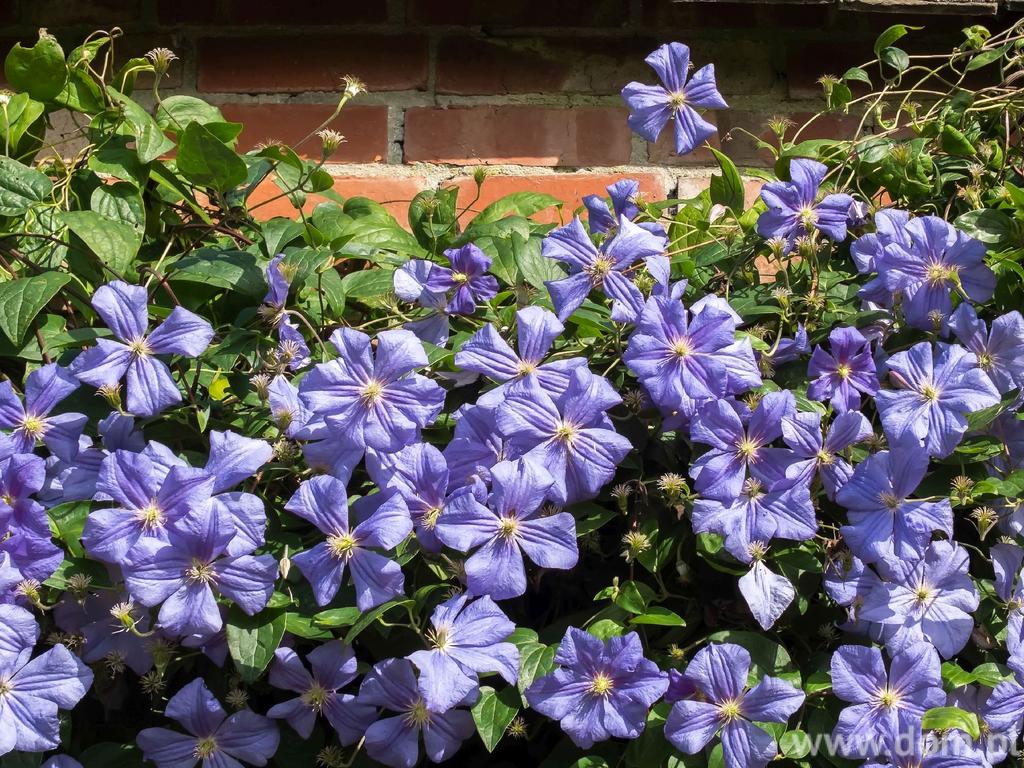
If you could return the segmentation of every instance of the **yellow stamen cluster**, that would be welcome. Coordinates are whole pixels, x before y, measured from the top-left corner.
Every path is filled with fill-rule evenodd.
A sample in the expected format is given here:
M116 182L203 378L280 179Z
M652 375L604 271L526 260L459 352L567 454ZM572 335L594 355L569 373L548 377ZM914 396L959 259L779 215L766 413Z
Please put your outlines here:
M129 342L127 346L132 355L137 358L146 357L152 354L152 352L145 338L144 337L140 337Z
M186 571L185 575L187 580L194 583L200 583L209 584L214 582L216 578L216 572L211 563L205 563L197 558L194 558L190 566Z
M499 522L498 535L506 539L512 539L518 534L519 528L519 522L513 514L500 518Z
M897 692L885 686L878 694L878 702L880 706L886 709L892 709L898 706L901 698Z
M371 380L364 385L359 395L366 405L371 406L376 404L383 397L384 385L380 382L375 380Z
M931 384L924 384L920 391L922 397L925 401L932 402L936 402L939 397L939 391Z
M431 714L422 698L419 698L411 705L407 711L404 719L406 724L411 727L421 727L428 726L431 721Z
M328 537L326 543L331 556L340 560L346 560L351 557L358 544L356 537L350 532L336 534Z
M729 721L735 720L741 717L741 709L740 702L737 700L730 699L719 704L719 710L721 718L728 722Z
M135 511L135 517L142 525L145 530L150 531L164 526L166 519L155 499L146 506Z
M44 418L36 416L26 416L23 420L21 426L22 431L27 435L34 438L41 437L45 431L46 427L46 423Z
M588 692L594 696L603 697L610 695L614 687L614 683L611 677L605 673L600 672L593 677L588 688Z
M318 682L314 681L312 685L301 697L302 702L307 706L318 712L320 712L326 703L330 693Z
M849 364L843 363L838 366L836 370L836 374L841 378L846 379L850 377L852 370Z
M683 338L676 341L673 345L672 350L676 356L683 358L692 355L694 351L691 343L688 338Z
M749 438L744 437L736 446L736 453L738 457L745 459L749 459L755 456L759 447L757 443Z
M593 278L595 282L601 282L611 272L614 266L614 261L606 256L600 256L594 260L595 261L584 270Z
M556 427L554 434L554 438L559 441L568 444L574 440L578 431L575 426L567 422L561 421Z

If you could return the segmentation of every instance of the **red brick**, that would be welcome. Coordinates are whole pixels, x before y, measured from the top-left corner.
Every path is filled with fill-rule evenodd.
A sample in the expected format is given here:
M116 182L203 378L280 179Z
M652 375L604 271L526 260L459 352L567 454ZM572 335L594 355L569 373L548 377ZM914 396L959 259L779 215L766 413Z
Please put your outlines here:
M387 21L387 3L383 0L355 3L336 0L304 0L299 4L284 2L280 0L225 0L224 20L230 23L242 25L255 24L278 24L285 25L308 24L350 24L381 23Z
M336 176L333 190L344 197L364 196L381 203L404 227L408 226L408 206L415 195L427 187L426 179L416 177L362 177ZM280 189L269 179L258 186L249 200L249 207L254 217L260 220L266 220L278 216L296 218L296 210L286 198L280 196ZM320 195L310 195L302 209L308 214L319 203L325 201ZM253 206L272 200L253 210Z
M512 163L528 165L571 166L586 165L616 165L628 162L630 157L630 133L626 124L626 110L616 108L590 107L563 108L523 106L490 106L455 108L411 108L406 111L405 130L405 159L409 162L423 161L459 164L489 164Z
M358 34L345 36L266 36L224 39L205 38L199 42L199 87L200 91L233 93L337 91L342 75L353 75L363 80L371 91L425 89L427 81L427 41L425 37Z
M222 18L218 0L160 0L157 11L159 23L163 25L175 25L188 24L197 25L218 23Z
M790 43L786 58L786 73L790 98L823 98L823 88L817 81L823 75L842 76L849 67L858 66L873 57L870 43L858 44L854 43L843 45L832 41Z
M320 158L320 140L314 136L300 146L294 146L329 117L334 109L334 104L250 104L228 103L219 105L226 119L242 123L244 127L239 142L239 150L246 151L257 145L274 140L280 141L296 149L303 156ZM387 106L347 106L328 127L341 133L348 139L331 158L329 162L379 162L386 156L388 140Z
M629 19L629 3L624 0L561 0L555 3L545 0L426 0L410 0L408 20L416 24L472 26L470 25L533 27L603 27L624 25Z
M713 154L706 147L702 145L686 155L677 155L675 149L675 141L674 124L670 122L662 132L657 142L649 145L648 152L648 158L650 162L660 165L693 166L712 165L716 163ZM716 149L720 149L720 138L717 133L708 138L708 143ZM717 125L717 115L713 112L706 112L703 116L709 122Z
M618 94L627 81L649 79L654 75L643 60L658 44L656 40L647 38L631 38L610 44L607 38L530 37L467 38L443 38L438 45L436 92L465 95L570 92L581 93Z
M563 223L570 220L575 209L582 205L582 198L590 194L607 195L606 187L625 177L619 174L557 173L553 174L526 176L492 176L487 178L482 186L480 198L463 217L463 224L496 200L514 192L539 192L553 195L564 202L563 207L548 209L531 218L547 223ZM658 174L634 174L629 177L640 182L641 193L649 200L665 200L670 190L662 176ZM460 204L464 206L473 198L477 187L471 176L461 176L451 181L460 188Z
M100 28L123 27L139 20L141 15L141 0L33 0L22 4L21 24L55 27L67 25L88 25Z

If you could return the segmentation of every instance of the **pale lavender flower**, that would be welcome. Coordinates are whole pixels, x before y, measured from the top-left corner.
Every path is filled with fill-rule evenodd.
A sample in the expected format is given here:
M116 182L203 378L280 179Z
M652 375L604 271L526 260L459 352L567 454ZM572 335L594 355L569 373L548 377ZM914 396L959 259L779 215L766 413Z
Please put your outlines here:
M846 238L848 214L854 201L849 194L830 194L819 199L819 190L828 168L817 161L796 157L790 161L790 182L769 182L762 187L761 196L768 210L761 214L757 222L757 232L767 239L782 238L787 242L787 250L791 250L797 238L805 236L817 230L833 241L840 242Z
M786 477L809 485L816 475L820 480L828 498L833 501L837 492L853 476L853 468L841 454L853 444L863 441L873 434L870 424L862 414L856 411L849 411L839 415L834 419L823 438L821 413L799 412L783 419L782 424L783 437L792 452L793 460L786 469Z
M13 431L2 440L7 444L3 450L15 453L28 453L34 450L37 440L41 440L54 455L64 461L72 461L78 452L80 438L88 417L79 413L50 414L52 410L63 400L79 388L80 383L70 371L52 362L32 372L25 381L24 404L15 393L9 380L0 382L0 428Z
M1024 388L1024 319L1019 312L1013 311L997 318L992 322L990 332L971 304L965 302L958 306L949 319L949 327L969 351L974 354L979 368L986 373L1001 393L1007 393L1015 389Z

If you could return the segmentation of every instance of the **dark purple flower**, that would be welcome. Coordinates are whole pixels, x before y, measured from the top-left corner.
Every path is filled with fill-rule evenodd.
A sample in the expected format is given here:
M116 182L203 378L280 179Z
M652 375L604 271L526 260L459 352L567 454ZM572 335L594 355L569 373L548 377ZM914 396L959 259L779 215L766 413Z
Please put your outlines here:
M271 720L248 709L244 709L229 716L207 687L201 678L197 678L177 692L167 703L164 714L184 728L187 734L164 728L147 728L138 733L137 742L145 758L155 763L160 768L191 768L199 762L205 768L232 768L243 763L264 767L277 750L280 738L277 726Z
M479 674L497 672L510 686L517 683L519 671L519 652L515 645L504 641L516 628L490 597L485 596L472 600L466 594L449 599L435 608L431 617L432 628L425 634L431 649L416 651L408 657L419 670L419 689L430 712L443 713L456 706L479 688Z
M690 469L698 494L728 502L740 495L749 469L755 479L761 481L761 488L770 488L784 474L788 457L785 452L769 448L770 444L782 435L782 419L795 413L795 399L790 391L766 393L752 413L745 406L722 400L711 400L698 410L691 425L691 438L694 442L710 445L710 449L692 462Z
M121 563L142 537L150 537L167 543L167 528L188 513L205 507L213 493L214 477L203 470L175 465L162 479L147 455L118 450L103 459L97 483L97 491L115 502L118 506L94 510L88 516L82 534L82 543L91 556L109 563Z
M862 414L856 411L849 411L836 416L823 439L821 413L799 412L783 419L782 424L783 437L792 452L793 460L786 469L786 477L809 485L815 476L819 477L828 498L833 501L837 492L853 475L853 469L841 453L854 444L863 441L873 434L870 424Z
M880 566L885 581L874 588L866 597L860 614L862 618L885 625L885 643L891 653L897 653L917 642L926 641L932 644L943 658L951 658L967 644L974 626L973 615L979 604L978 592L968 572L969 559L966 550L949 541L934 541L928 548L924 556L918 561L895 559L884 561Z
M754 722L785 723L804 703L804 694L780 678L766 676L753 688L747 690L747 679L751 664L750 654L742 647L732 644L713 644L701 649L687 667L686 674L695 684L700 698L688 699L675 703L665 723L665 737L679 750L688 754L697 754L720 732L725 768L761 768L776 757L777 750L775 739Z
M836 500L848 510L849 524L842 527L841 531L852 552L867 563L874 563L887 558L920 559L936 530L952 537L953 515L949 500L929 501L913 500L908 497L915 491L927 472L929 461L927 454L914 443L896 443L891 449L871 455L855 467L852 477L837 493Z
M456 365L462 369L482 374L503 384L479 397L477 404L484 406L498 405L504 398L504 394L511 388L527 381L536 381L540 388L553 397L564 391L568 385L571 372L575 369L586 365L586 358L578 357L543 362L553 342L564 330L563 324L548 310L532 305L516 312L519 354L501 336L493 324L487 324L463 344L455 356Z
M285 506L286 510L312 523L327 538L310 549L292 556L292 561L312 585L318 605L327 605L338 591L347 566L356 590L356 602L360 610L365 611L403 594L404 577L398 564L372 549L391 550L404 540L412 530L410 514L400 496L391 496L371 516L351 528L345 485L336 479L328 476L317 476L302 483Z
M1006 648L1012 657L1024 650L1024 550L1014 544L1000 543L992 546L990 552L994 568L996 595L1006 604L1007 624Z
M544 257L569 264L570 275L560 280L546 282L558 319L563 322L582 305L593 289L600 288L613 300L612 319L621 322L633 322L643 309L643 296L640 291L625 273L638 261L663 254L665 247L665 239L655 235L622 217L615 235L605 240L600 249L596 247L577 216L570 224L550 232L541 244Z
M408 261L395 271L393 283L395 292L399 299L420 305L428 310L427 314L420 319L405 323L403 327L412 332L423 341L438 346L444 346L447 342L450 330L450 323L447 294L429 289L427 285L430 276L434 269L443 269L438 264L420 258Z
M435 293L447 294L450 290L455 292L447 306L447 312L451 314L470 315L475 311L477 301L489 301L497 294L498 283L495 277L487 274L492 260L478 247L471 243L456 249L449 249L444 252L449 261L450 269L434 264L430 270L425 283L426 289Z
M158 626L172 635L210 634L219 630L223 623L213 590L234 602L249 616L265 607L272 593L278 565L271 555L224 556L236 534L235 526L224 517L207 512L187 514L168 530L167 543L148 537L141 537L122 564L126 587L133 598L147 607L160 606Z
M959 306L949 319L949 327L968 350L975 355L978 367L986 373L1001 393L1024 387L1024 318L1017 310L1003 315L992 321L990 332L971 304L965 302Z
M763 555L766 547L775 538L799 541L813 538L817 530L815 511L806 485L797 483L767 491L763 481L750 477L743 484L739 495L730 500L723 501L711 498L702 498L695 502L692 511L692 525L695 532L711 532L724 536L726 549L740 561L750 563L758 555Z
M568 504L595 497L614 474L616 466L633 447L628 440L615 432L605 412L622 400L607 381L583 367L574 370L565 391L553 398L532 381L508 394L496 411L497 427L516 453L546 469L555 480L548 496L557 503Z
M30 454L17 454L0 461L0 553L8 555L7 567L17 572L22 578L41 582L50 577L63 560L63 551L52 542L49 520L43 507L31 497L39 492L45 480L45 463L40 457Z
M166 364L155 356L175 354L194 358L204 351L213 337L213 329L206 320L180 306L174 308L168 317L152 331L148 333L147 296L145 288L119 281L98 288L92 298L92 305L119 341L99 338L94 347L78 355L69 369L80 380L97 387L114 388L127 374L127 407L130 412L139 416L152 416L181 400L182 396Z
M359 740L376 715L374 707L358 701L355 695L338 692L357 677L357 661L351 647L338 640L332 640L317 647L307 655L312 674L306 668L298 654L290 648L277 648L269 675L269 681L272 686L297 693L299 696L274 706L266 713L269 718L285 719L304 740L310 737L318 715L322 714L337 734L341 744L347 746Z
M87 420L85 414L69 413L50 415L55 406L79 388L80 383L69 370L52 362L30 373L25 381L25 398L23 403L14 392L10 381L0 382L0 428L13 430L3 439L6 443L5 452L28 453L34 450L38 439L42 441L52 453L64 461L72 461L79 450L79 440Z
M779 339L778 343L772 349L758 353L758 361L761 367L772 371L778 366L797 360L810 350L808 335L804 323L798 323L797 330L792 338L784 337Z
M141 675L152 669L154 661L152 654L147 646L148 641L139 635L146 634L149 629L149 618L142 611L137 609L125 593L112 591L99 591L80 597L67 593L54 608L54 617L57 624L63 631L85 637L81 652L83 660L88 663L105 662L111 665L126 665L137 674ZM127 631L129 624L138 629L139 634Z
M411 371L427 365L427 358L420 341L408 330L387 330L377 334L376 355L372 351L370 336L350 328L342 328L332 334L331 341L339 353L339 358L318 365L301 380L300 397L313 413L323 417L330 428L355 446L364 446L387 452L396 451L415 440L421 429L436 418L443 404L444 392L435 382Z
M974 302L985 302L991 299L995 286L995 275L984 263L985 245L936 216L924 216L912 220L905 225L910 244L892 243L885 248L882 273L889 291L902 293L901 308L910 325L930 331L949 316L952 310L951 290L957 289Z
M661 46L644 59L655 71L661 81L662 86L649 86L634 81L623 87L622 96L630 111L628 122L630 128L647 141L654 142L668 123L674 120L676 152L681 155L689 153L716 132L715 126L702 118L695 108L708 109L723 109L729 107L716 88L713 64L709 64L696 71L689 79L690 49L686 45L674 42Z
M830 353L825 352L820 345L815 348L808 367L808 376L812 379L806 392L809 399L821 401L829 400L834 410L840 413L851 410L859 410L861 402L861 393L872 396L878 391L879 385L875 363L867 339L856 328L842 327L832 330L829 336Z
M32 659L32 651L39 637L39 629L30 613L21 607L6 604L0 606L0 756L15 750L22 752L43 752L58 748L60 741L60 721L57 710L71 710L83 697L93 682L93 672L61 643Z
M702 402L744 392L762 383L748 338L738 341L735 337L736 324L731 314L715 305L709 305L691 315L680 302L664 297L653 297L647 301L622 359L640 381L658 406L692 413Z
M942 685L941 664L935 649L927 643L916 643L893 655L888 675L880 650L874 647L843 645L833 655L831 661L831 675L833 691L838 698L853 705L843 709L832 735L839 753L848 758L874 757L896 747L901 736L919 731L925 710L944 705L946 698Z
M531 708L552 719L560 721L561 727L579 748L588 749L596 742L614 738L636 739L644 729L650 707L666 693L669 678L652 662L645 658L639 636L634 632L609 638L604 642L580 629L569 627L558 648L554 661L560 666L553 673L535 680L524 694Z
M762 187L761 196L768 210L761 214L757 222L757 233L766 238L780 238L786 241L788 250L792 249L796 239L817 230L833 241L840 242L846 238L848 213L854 201L849 194L830 194L819 200L819 189L828 169L825 165L814 160L795 158L790 161L790 182L769 182Z
M876 405L887 436L892 443L909 435L922 442L929 455L942 458L953 452L968 427L967 414L999 404L999 393L987 375L976 366L976 357L958 345L922 342L905 351L894 354L888 360L889 378L897 383L897 388L880 390L876 395Z
M382 708L398 714L380 719L367 728L364 742L368 756L392 768L413 768L420 759L419 739L421 732L427 757L433 762L442 762L456 753L463 742L474 734L476 730L472 716L465 709L452 709L445 713L434 713L429 710L419 690L412 663L405 659L389 659L375 665L362 682L359 693L359 702ZM475 697L459 703L469 704Z
M476 551L465 563L467 585L473 594L490 596L499 600L519 596L527 590L523 553L543 568L570 569L576 565L578 555L574 517L565 511L549 516L539 516L541 506L552 488L553 477L540 465L526 458L495 465L491 470L492 492L484 507L471 492L458 494L449 499L448 509L437 521L436 534L443 543L462 552Z

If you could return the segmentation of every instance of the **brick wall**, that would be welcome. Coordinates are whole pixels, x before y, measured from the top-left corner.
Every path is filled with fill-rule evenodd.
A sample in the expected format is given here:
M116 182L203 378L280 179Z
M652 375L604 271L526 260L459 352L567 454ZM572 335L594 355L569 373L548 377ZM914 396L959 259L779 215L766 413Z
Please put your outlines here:
M767 118L784 113L801 122L821 106L817 77L868 60L875 35L895 21L926 26L907 47L943 51L959 38L958 29L976 22L998 27L1004 22L980 12L995 9L995 0L957 0L966 14L912 15L914 8L950 10L951 2L900 0L901 14L870 12L891 0L821 0L807 4L649 0L123 0L0 0L0 24L5 50L14 39L31 40L43 25L69 45L94 28L122 27L126 34L117 42L124 55L138 55L159 44L179 55L163 91L197 94L222 106L226 117L244 122L243 149L274 138L297 143L333 111L341 75L357 75L371 90L348 106L331 126L349 138L329 167L341 195L364 194L388 202L399 216L416 190L450 180L472 193L471 167L486 165L491 170L480 204L517 189L544 190L575 203L624 173L638 178L650 196L690 195L707 183L710 152L676 158L665 141L651 146L630 135L618 92L629 80L655 81L642 58L662 42L677 40L690 44L696 65L715 62L720 88L732 108L716 115L721 146L741 165L756 166L766 162L750 135L764 135ZM805 139L853 130L854 117L830 117L812 126ZM263 207L264 214L289 212L276 204ZM300 148L317 154L316 138Z

